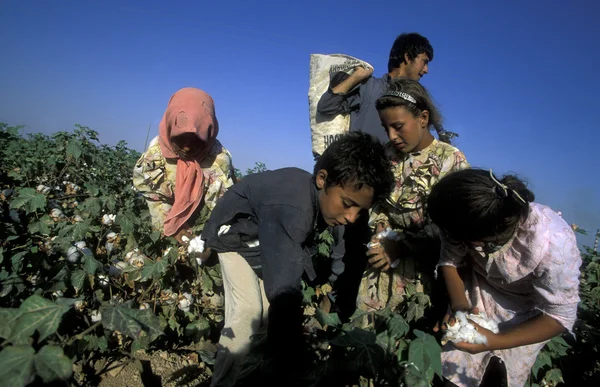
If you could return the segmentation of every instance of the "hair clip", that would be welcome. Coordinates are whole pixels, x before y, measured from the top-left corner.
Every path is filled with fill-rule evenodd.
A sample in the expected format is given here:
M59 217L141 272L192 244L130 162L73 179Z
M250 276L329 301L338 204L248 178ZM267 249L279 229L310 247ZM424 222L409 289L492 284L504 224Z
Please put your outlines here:
M507 187L507 186L496 179L493 174L492 169L490 169L490 177L494 183L496 183L497 186L493 188L494 193L498 194L501 197L507 197L509 193L509 190L521 201L525 204L527 203L516 191ZM498 187L501 191L499 193Z
M383 96L388 96L397 97L405 100L414 104L418 104L415 98L409 94L404 92L390 90L386 92Z

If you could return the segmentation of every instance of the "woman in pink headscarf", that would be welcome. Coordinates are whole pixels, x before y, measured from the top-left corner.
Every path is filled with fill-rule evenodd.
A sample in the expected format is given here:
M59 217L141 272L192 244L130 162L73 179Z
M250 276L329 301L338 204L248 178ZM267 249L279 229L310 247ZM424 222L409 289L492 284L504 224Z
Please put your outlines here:
M191 239L193 235L199 235L217 201L235 181L231 155L216 138L219 131L219 125L215 114L214 103L210 95L197 88L183 88L172 95L159 127L159 135L152 140L146 152L140 157L134 169L133 178L134 187L144 196L148 205L154 228L162 232L164 236L171 236L183 244L182 237L186 236Z

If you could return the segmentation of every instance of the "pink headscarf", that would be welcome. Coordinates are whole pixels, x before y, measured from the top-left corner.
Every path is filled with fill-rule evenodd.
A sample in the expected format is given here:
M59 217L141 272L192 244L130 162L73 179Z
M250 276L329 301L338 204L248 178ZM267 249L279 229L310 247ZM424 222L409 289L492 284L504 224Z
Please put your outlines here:
M199 163L208 155L214 145L218 132L218 123L215 113L213 100L210 95L197 88L183 88L172 95L159 127L159 144L164 158L177 159L175 194L174 203L164 222L164 235L169 236L176 234L194 212L200 203L203 195L203 174ZM192 133L203 143L203 147L186 152L178 147L172 140L185 133Z

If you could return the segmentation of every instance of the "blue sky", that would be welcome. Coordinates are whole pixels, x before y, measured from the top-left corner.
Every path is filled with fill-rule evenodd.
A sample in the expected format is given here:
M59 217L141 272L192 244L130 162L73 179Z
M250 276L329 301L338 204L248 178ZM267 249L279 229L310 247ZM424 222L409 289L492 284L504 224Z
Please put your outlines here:
M345 53L373 63L376 77L385 73L390 46L399 33L417 31L430 38L436 55L423 82L440 105L447 129L460 133L457 144L474 166L492 168L499 173L515 171L528 179L539 201L563 212L565 219L592 230L600 226L600 162L597 149L600 142L599 54L600 28L595 18L600 14L600 3L592 0L564 2L552 1L437 2L377 1L227 2L157 1L6 0L0 4L0 52L3 58L0 79L0 122L25 125L27 131L48 133L72 128L76 123L98 130L103 143L113 144L124 139L132 148L143 151L148 125L152 124L151 137L157 134L158 123L172 93L187 85L202 88L213 96L220 125L219 139L232 152L235 166L243 170L261 160L270 168L294 166L312 170L307 94L310 53Z

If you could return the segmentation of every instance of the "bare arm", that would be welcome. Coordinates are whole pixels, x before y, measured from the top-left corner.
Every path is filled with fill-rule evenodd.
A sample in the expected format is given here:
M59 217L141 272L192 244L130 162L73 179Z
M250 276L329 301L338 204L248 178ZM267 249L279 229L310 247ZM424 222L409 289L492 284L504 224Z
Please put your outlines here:
M464 283L457 272L457 268L453 266L442 266L441 268L444 279L450 300L450 306L453 311L470 309L470 303L466 296Z

